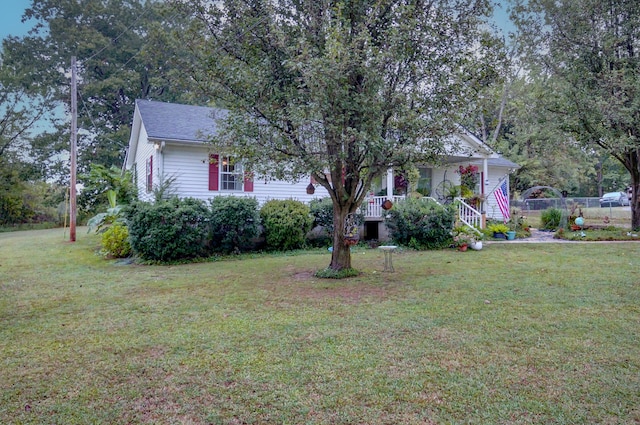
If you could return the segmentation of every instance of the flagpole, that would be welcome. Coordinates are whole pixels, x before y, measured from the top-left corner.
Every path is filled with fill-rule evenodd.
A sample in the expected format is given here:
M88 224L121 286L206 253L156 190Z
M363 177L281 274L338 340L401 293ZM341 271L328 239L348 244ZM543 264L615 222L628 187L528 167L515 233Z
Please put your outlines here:
M502 184L504 180L508 178L509 174L505 174L500 178L498 182L494 187L485 197L485 199L488 199L490 195L492 195L498 187Z

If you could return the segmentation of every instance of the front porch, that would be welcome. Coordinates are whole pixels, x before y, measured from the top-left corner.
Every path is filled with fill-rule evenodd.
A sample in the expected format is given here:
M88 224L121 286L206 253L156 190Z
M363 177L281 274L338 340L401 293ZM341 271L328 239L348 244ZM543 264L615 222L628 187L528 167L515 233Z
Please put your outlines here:
M362 206L362 212L365 218L365 238L368 227L375 231L375 236L387 232L383 222L386 215L383 205L387 200L395 204L400 204L409 196L431 201L443 206L454 202L457 209L457 223L477 230L485 228L487 220L507 221L509 217L508 210L509 174L519 167L518 165L502 157L493 151L479 139L462 128L460 134L452 136L446 155L436 164L424 164L403 172L391 169L371 185L371 191Z
M396 204L402 203L407 197L403 195L396 195L391 197L383 196L370 196L363 205L361 209L364 215L365 223L378 222L384 221L386 211L382 205L388 200ZM456 198L455 202L457 210L457 219L460 224L467 226L477 231L486 227L486 216L487 215L470 205L461 198ZM426 202L431 201L438 205L443 206L439 201L431 197L422 197L420 199Z

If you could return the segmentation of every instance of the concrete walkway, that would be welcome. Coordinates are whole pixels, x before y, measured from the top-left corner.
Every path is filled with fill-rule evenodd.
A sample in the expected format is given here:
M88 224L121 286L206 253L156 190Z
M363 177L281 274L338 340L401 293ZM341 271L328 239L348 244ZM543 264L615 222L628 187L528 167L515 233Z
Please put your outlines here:
M531 228L531 236L527 238L511 240L495 239L490 239L483 241L490 244L495 243L572 243L577 241L572 241L561 239L555 239L554 236L555 232L543 231L533 228Z

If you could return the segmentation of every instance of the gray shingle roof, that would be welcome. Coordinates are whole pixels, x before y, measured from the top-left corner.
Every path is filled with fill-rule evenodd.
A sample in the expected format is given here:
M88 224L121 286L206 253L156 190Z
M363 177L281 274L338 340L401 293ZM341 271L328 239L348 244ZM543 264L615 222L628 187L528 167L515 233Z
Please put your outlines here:
M136 100L136 105L139 111L145 128L150 139L189 141L205 141L208 135L215 134L216 128L215 116L220 117L224 114L223 110L207 107L186 105L144 100Z
M497 167L501 167L517 169L521 167L517 164L503 157L498 157L500 158L489 158L486 163L490 166Z

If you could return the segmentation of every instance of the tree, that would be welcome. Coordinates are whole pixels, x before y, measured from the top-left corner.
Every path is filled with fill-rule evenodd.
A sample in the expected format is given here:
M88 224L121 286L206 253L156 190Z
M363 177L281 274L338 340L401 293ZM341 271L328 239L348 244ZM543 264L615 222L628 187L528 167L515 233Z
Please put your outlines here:
M489 145L495 150L502 153L521 166L514 174L510 187L516 191L522 192L534 186L549 186L568 191L572 196L583 195L595 196L596 192L595 178L597 161L590 149L581 145L567 135L549 110L548 97L545 88L545 76L533 72L531 76L520 76L514 80L510 88L511 95L505 107L505 123L501 136Z
M517 3L514 9L517 25L522 29L531 59L548 75L546 92L550 102L549 109L563 130L575 140L593 149L599 149L612 156L622 164L630 174L632 189L632 228L640 228L640 3L635 1L617 0L530 0Z
M350 250L345 244L343 226L349 214L354 214L365 198L374 178L387 172L389 167L405 168L414 163L435 163L444 151L446 137L451 134L465 111L466 100L486 65L481 53L491 38L482 32L481 24L492 8L489 1L435 0L427 2L415 0L351 1L315 0L225 0L214 2L202 0L175 0L175 4L195 18L191 31L182 35L182 43L194 58L182 66L198 89L229 110L214 141L216 148L242 157L253 174L295 180L309 174L328 191L332 199L335 228L330 268L337 271L351 268Z
M183 24L177 15L166 15L164 2L148 0L33 0L23 17L35 22L33 30L25 37L9 37L3 41L4 61L6 66L21 68L22 76L31 80L28 93L47 87L53 91L55 103L45 105L50 116L60 115L61 110L70 111L69 71L71 56L76 56L78 61L78 101L79 153L78 164L81 172L89 172L89 164L98 163L108 167L122 164L125 153L136 99L176 100L181 92L179 87L173 84L174 72L168 65L170 56L180 52L158 47L160 34ZM68 146L69 134L68 125L50 128L57 134L54 139L40 139L41 143L63 140ZM44 153L50 148L41 145Z

